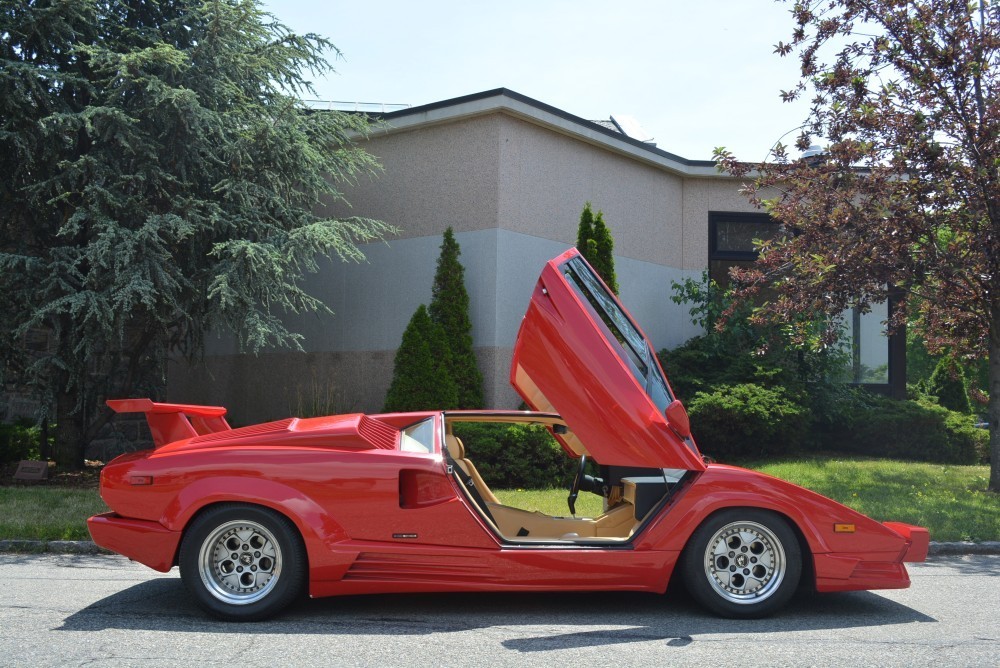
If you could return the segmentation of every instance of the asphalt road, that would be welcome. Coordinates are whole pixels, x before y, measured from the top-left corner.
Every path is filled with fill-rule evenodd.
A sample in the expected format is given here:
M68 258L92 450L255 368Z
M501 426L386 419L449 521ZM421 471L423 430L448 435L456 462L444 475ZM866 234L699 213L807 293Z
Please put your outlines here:
M164 576L119 557L98 556L1 554L0 563L0 666L126 665L147 668L162 666L402 666L644 666L678 665L767 667L774 666L1000 666L1000 556L943 557L911 567L911 590L802 596L779 616L767 620L735 621L710 617L683 595L611 594L464 594L351 597L303 601L274 621L254 624L221 623L207 618L190 602L175 570Z

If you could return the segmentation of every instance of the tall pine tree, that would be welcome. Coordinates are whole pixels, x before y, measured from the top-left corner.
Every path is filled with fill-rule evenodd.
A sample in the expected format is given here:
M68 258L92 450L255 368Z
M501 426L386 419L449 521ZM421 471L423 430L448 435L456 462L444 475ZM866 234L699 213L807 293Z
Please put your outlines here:
M431 319L443 328L451 354L449 372L459 391L458 407L470 409L483 407L482 375L478 367L473 347L472 326L469 311L469 298L464 279L464 268L459 259L461 251L450 226L444 233L435 274L429 311Z
M971 413L967 381L962 367L952 358L945 356L940 359L928 381L928 390L930 394L937 398L940 405L951 410L966 413Z
M603 212L599 210L595 217L593 229L593 239L596 253L592 261L595 269L612 291L617 295L618 289L613 255L614 247L614 241L610 231L603 218Z
M614 248L614 241L609 228L603 218L603 212L599 210L595 216L590 202L586 202L580 217L577 236L577 249L598 273L613 292L617 294L618 290L613 254Z
M593 239L594 231L594 216L589 200L585 205L580 217L578 228L576 248L587 260L593 264L592 259L592 250L588 242Z
M384 411L389 412L453 409L459 407L459 390L450 373L451 353L442 327L431 320L426 306L422 304L417 309L404 332L401 344L395 356L393 378L386 396Z
M377 221L359 218L333 219L320 204L343 199L338 185L378 168L374 158L350 143L348 137L368 131L364 117L333 112L310 113L299 100L313 91L304 75L328 72L333 45L321 36L294 34L252 0L122 0L118 2L0 0L0 215L0 373L0 382L35 388L44 406L54 408L57 425L55 457L59 466L81 466L85 446L112 416L101 400L143 392L143 379L162 379L167 353L199 354L206 329L233 330L241 347L298 346L300 337L286 328L277 314L327 308L302 288L302 273L317 269L317 257L363 258L356 243L375 239L391 229ZM25 340L47 336L49 343L28 351Z

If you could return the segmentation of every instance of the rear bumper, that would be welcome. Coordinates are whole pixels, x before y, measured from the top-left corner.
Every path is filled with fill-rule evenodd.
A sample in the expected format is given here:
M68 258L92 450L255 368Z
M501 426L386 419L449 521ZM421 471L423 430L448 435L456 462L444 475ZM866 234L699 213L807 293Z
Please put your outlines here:
M124 518L112 512L92 516L87 521L89 531L94 541L98 545L162 572L169 571L173 565L181 533L169 530L156 522Z

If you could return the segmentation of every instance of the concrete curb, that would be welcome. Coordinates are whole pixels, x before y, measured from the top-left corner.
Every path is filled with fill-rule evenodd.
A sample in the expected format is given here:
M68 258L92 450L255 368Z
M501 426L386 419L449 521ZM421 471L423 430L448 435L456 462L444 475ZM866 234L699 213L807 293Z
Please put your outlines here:
M1000 541L986 541L977 543L965 541L966 542L931 542L929 548L929 556L976 555L1000 555Z
M79 541L57 540L50 541L32 540L0 540L0 553L17 553L38 554L42 553L59 554L114 554L109 551L99 547L91 541ZM993 555L1000 555L1000 541L970 542L937 542L931 541L929 548L928 556Z
M98 546L91 541L81 541L59 540L48 541L36 540L18 540L0 540L0 553L17 553L38 554L42 553L65 554L105 554L109 555L113 553Z

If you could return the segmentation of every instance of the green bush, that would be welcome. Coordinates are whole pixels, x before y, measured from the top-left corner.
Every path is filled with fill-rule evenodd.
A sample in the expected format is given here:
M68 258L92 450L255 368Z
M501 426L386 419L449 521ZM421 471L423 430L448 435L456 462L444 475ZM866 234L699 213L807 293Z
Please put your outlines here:
M940 405L950 410L965 413L971 413L967 382L962 367L952 359L943 356L938 362L927 384L927 392L935 397Z
M448 371L451 360L450 352L443 328L432 321L425 306L420 304L403 333L402 341L395 355L393 376L383 408L385 412L434 410L458 408L460 390Z
M872 396L867 406L859 407L852 415L846 416L842 423L826 434L827 450L906 460L959 464L975 464L983 462L988 458L988 431L974 427L974 417L946 409L932 402L923 400L896 400L879 396Z
M673 350L660 350L658 356L678 396L685 400L692 398L696 392L711 392L720 387L750 383L768 387L783 386L792 394L814 393L815 387L831 385L829 381L845 364L845 353L835 346L822 345L829 323L821 318L810 319L805 317L782 325L760 325L751 322L752 305L737 303L731 291L724 290L705 273L700 280L688 279L680 283L673 282L672 302L688 305L692 323L705 329L705 334L694 337Z
M482 385L484 380L479 369L473 347L472 326L469 311L469 296L465 285L464 268L459 259L461 251L458 243L455 239L452 228L448 227L444 233L432 288L432 297L428 310L431 320L441 327L450 355L444 367L452 382L457 386L457 407L469 409L480 408L484 405Z
M701 452L721 460L786 454L800 448L811 423L811 410L794 399L783 387L767 388L754 383L721 386L710 392L698 392L687 406L690 416L694 435Z
M462 440L468 457L474 464L486 482L492 487L538 489L567 486L575 472L576 460L570 459L561 447L544 427L514 424L453 423L454 434Z
M29 459L34 460L40 459L40 428L23 422L13 424L0 424L0 464Z

